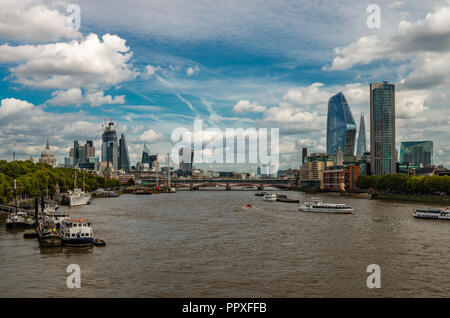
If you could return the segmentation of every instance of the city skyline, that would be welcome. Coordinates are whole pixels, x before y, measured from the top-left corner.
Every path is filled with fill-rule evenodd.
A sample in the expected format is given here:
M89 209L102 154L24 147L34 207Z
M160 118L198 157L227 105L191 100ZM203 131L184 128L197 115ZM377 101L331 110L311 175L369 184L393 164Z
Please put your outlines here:
M151 23L137 16L135 11L122 15L113 25L106 20L121 9L115 1L108 4L110 11L103 14L101 4L78 0L81 10L81 29L75 30L56 24L66 15L65 8L54 2L30 1L30 4L8 3L0 17L10 17L16 10L31 11L33 4L42 5L44 11L55 10L56 27L46 30L30 21L17 20L21 27L37 32L25 32L29 37L0 28L0 76L4 81L0 91L0 125L1 159L11 160L15 151L17 159L39 158L48 136L58 162L62 162L74 140L93 140L97 152L101 147L102 121L108 116L121 124L120 130L127 138L131 166L140 160L143 144L149 144L153 153L167 153L172 145L170 138L172 130L178 127L191 128L194 118L204 119L206 128L215 127L280 127L280 168L297 168L301 162L301 149L305 147L311 152L326 152L326 120L328 99L339 91L343 92L354 114L369 113L370 103L369 84L385 80L396 85L396 147L399 152L401 141L434 140L434 163L450 166L450 146L446 138L448 134L448 97L450 92L446 78L446 56L450 51L439 38L447 36L428 26L442 24L450 18L449 4L442 0L435 6L417 1L393 6L386 2L380 3L383 21L381 29L367 28L366 4L328 4L320 8L321 18L311 13L318 11L313 2L303 1L301 8L288 2L278 11L271 10L274 4L249 2L243 4L231 1L229 5L206 6L205 10L211 17L229 16L215 24L203 20L192 5L175 25L158 20L159 4L140 2L136 7L154 17ZM239 19L241 6L259 13L253 18ZM418 33L443 44L422 46ZM323 22L323 16L335 17L337 11L340 17ZM278 41L258 41L263 35ZM54 49L62 54L56 55L43 53ZM431 58L435 62L426 69L425 62ZM86 59L86 51L91 51L90 59ZM286 19L287 12L291 12L292 19ZM262 22L268 20L275 22L268 25ZM180 3L165 6L185 6ZM316 30L308 25L318 25Z

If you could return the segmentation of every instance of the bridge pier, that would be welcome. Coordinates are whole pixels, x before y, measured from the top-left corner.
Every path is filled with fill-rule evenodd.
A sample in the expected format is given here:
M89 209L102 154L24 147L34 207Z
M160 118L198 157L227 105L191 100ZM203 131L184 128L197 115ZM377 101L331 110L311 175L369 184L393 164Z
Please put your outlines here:
M227 191L231 190L231 186L228 182L226 185L226 189Z
M259 184L258 186L258 190L264 190L264 185L263 184Z

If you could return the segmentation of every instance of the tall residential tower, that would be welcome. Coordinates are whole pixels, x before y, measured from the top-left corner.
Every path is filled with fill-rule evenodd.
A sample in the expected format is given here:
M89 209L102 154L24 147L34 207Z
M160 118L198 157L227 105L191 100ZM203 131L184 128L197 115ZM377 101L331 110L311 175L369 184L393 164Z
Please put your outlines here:
M395 139L395 86L386 82L380 83L370 83L370 142L371 164L371 172L375 175L381 175L395 173L396 156Z

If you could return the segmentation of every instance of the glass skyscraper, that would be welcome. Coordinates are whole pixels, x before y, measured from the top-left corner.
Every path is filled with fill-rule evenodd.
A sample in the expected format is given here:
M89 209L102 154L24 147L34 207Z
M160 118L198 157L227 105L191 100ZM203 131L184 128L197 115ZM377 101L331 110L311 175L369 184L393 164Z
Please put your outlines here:
M363 153L367 152L366 147L366 137L365 124L364 115L365 114L361 113L360 124L358 136L357 145L357 149L356 154L358 158L361 158Z
M343 151L345 155L354 155L356 134L356 124L347 101L342 92L339 93L330 98L328 104L327 131L327 153L331 155L336 153L339 148Z
M396 156L395 139L395 86L386 82L380 83L370 83L370 133L371 172L375 175L381 175L395 173Z
M119 169L124 169L122 170L129 171L130 169L130 163L127 144L126 139L124 134L121 134L121 137L119 141Z
M118 143L117 134L115 130L114 123L112 122L108 122L102 135L102 162L110 162L115 169L119 169L118 156Z
M433 159L433 141L412 141L410 142L401 142L400 154L400 158L399 163L414 163L415 166L427 166L432 165Z

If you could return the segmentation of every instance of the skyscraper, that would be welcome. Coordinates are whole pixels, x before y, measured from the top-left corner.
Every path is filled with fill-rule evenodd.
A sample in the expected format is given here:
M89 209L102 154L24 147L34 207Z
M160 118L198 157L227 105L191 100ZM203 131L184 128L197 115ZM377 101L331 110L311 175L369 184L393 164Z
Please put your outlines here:
M342 92L340 92L329 99L328 107L327 128L327 154L336 154L339 147L342 149L345 155L354 155L355 142L356 136L356 124L347 101Z
M107 162L111 163L114 169L118 169L119 165L118 164L118 145L117 134L115 130L114 124L112 121L105 124L105 129L102 135L102 162Z
M124 169L122 170L129 171L130 169L130 163L127 144L126 139L124 134L121 134L121 137L119 141L119 169Z
M141 164L148 164L148 168L151 169L153 165L153 163L157 160L158 156L156 155L150 155L150 152L146 144L144 144L144 147L142 155Z
M194 156L194 149L184 148L186 147L181 147L179 150L179 159L180 157L179 164L180 170L182 170L185 175L191 175L192 173L192 167Z
M433 155L433 141L412 141L410 142L401 142L400 154L400 158L399 162L402 163L408 162L409 163L414 163L415 166L427 166L432 165Z
M361 113L360 124L358 136L357 145L357 150L356 154L358 158L361 158L362 154L366 152L366 139L365 124L364 115L365 114Z
M375 175L379 175L395 173L396 152L395 145L395 86L386 82L380 83L370 83L370 142L371 164L371 172Z

